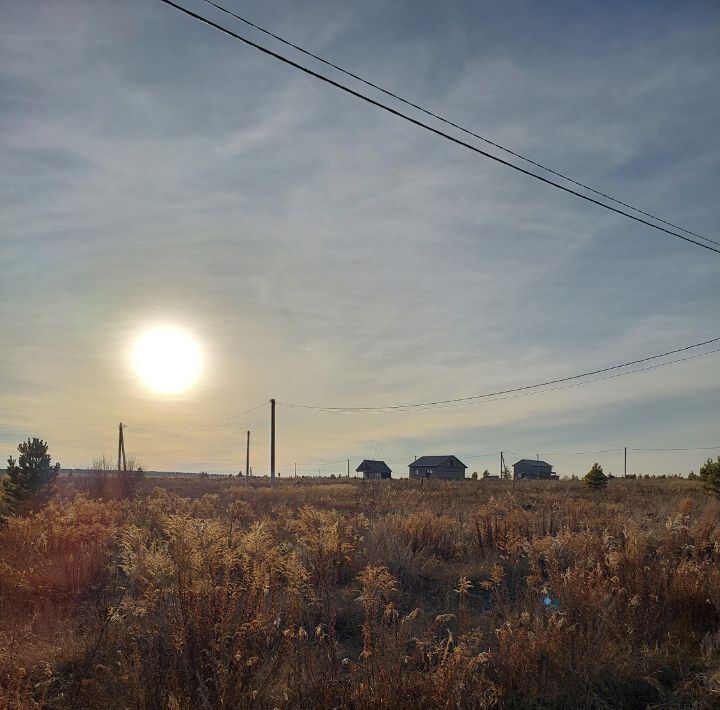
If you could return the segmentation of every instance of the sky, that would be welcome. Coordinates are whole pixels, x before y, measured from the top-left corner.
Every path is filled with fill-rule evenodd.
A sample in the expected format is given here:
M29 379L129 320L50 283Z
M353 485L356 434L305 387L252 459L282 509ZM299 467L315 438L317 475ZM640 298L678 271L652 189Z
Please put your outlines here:
M286 406L356 407L436 401L517 387L621 363L720 336L720 256L562 193L364 103L193 20L157 0L2 1L0 35L0 455L7 457L27 436L41 436L64 467L81 467L117 449L117 423L126 423L126 448L146 469L231 472L244 468L246 430L251 430L254 471L268 472L270 397L277 398L277 459L280 472L330 475L369 458L385 458L400 477L414 456L455 453L473 471L498 470L501 449L509 459L545 457L561 475L586 472L594 461L620 474L627 445L629 473L688 473L720 448L720 354L582 386L468 406L366 414L316 411ZM715 2L345 2L225 1L228 7L289 40L530 158L702 235L720 240L720 81L720 6ZM138 335L160 324L183 328L201 347L204 371L190 391L172 396L147 390L133 370L131 352ZM383 100L387 99L218 12L201 0L180 3L308 66Z

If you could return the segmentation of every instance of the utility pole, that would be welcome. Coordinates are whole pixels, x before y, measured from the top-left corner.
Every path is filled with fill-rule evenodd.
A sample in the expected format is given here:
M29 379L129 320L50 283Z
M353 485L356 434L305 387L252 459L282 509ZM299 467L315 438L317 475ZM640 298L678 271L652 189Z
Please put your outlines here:
M250 474L250 437L251 433L248 429L247 433L246 446L246 481L248 481Z
M276 400L273 397L270 401L271 407L271 458L270 465L271 469L270 473L271 483L273 486L275 483L275 454L276 450L275 431L276 430L275 417Z
M350 460L348 457L347 462L347 476L349 479L350 475Z
M294 477L297 478L297 464L295 461L294 466Z
M504 462L503 453L501 450L500 455L500 480L503 480L504 476Z
M118 455L118 459L117 468L118 472L127 470L126 457L125 452L123 432L124 426L122 423L119 423Z
M624 447L624 473L623 478L626 478L627 474L627 447Z

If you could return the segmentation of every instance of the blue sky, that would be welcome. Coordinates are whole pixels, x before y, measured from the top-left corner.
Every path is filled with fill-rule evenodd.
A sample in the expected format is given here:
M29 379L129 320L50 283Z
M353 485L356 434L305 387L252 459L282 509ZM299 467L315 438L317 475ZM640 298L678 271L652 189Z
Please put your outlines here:
M127 445L149 468L234 471L244 464L244 429L252 428L256 469L268 466L266 410L219 426L206 426L275 396L280 402L359 406L445 399L527 384L638 358L719 335L720 257L562 194L329 88L156 2L68 2L4 3L0 43L0 252L1 264L0 441L9 455L19 438L41 434L63 465L81 465L114 448L117 421L128 422ZM462 3L347 2L271 3L228 1L228 6L287 38L502 144L694 231L719 239L720 9L716 3L508 2ZM416 454L455 453L475 471L495 465L499 449L525 456L548 452L560 473L585 472L594 458L560 453L618 448L720 446L720 355L548 394L481 405L399 414L345 415L278 408L280 468L372 455L401 460ZM205 372L195 388L183 396L161 397L143 390L130 366L129 351L137 334L156 323L179 324L195 335L204 350ZM660 472L696 470L708 451L633 454L634 471ZM200 1L184 4L229 26L231 21ZM294 57L291 52L237 23L240 33ZM609 470L621 470L621 455L596 455Z

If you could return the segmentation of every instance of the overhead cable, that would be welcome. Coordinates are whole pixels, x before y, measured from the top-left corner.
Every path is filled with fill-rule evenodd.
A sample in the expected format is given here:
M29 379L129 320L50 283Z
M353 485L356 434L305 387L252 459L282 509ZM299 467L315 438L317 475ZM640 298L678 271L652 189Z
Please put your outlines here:
M159 0L165 4L176 9L194 19L207 25L272 57L383 110L485 157L555 188L669 235L719 254L720 249L696 240L613 206L512 163L469 143L357 91L331 78L302 65L235 32L170 0Z
M532 390L569 381L577 380L666 357L675 354L697 348L720 341L720 336L705 341L646 357L565 377L558 378L538 383L491 392L450 399L410 404L391 404L387 405L358 407L324 406L278 402L279 405L295 408L336 412L368 412L391 411L436 407L485 399L502 395ZM688 360L715 353L720 350L712 350L707 352L691 356L687 358L680 358L667 363L661 363L648 368L642 368L615 376L622 376Z
M202 0L207 4L303 54L310 57L335 70L433 118L527 163L543 170L597 195L652 219L697 238L720 246L720 242L709 238L659 217L612 196L510 149L459 124L423 107L416 103L407 99L328 60L284 38L211 0Z

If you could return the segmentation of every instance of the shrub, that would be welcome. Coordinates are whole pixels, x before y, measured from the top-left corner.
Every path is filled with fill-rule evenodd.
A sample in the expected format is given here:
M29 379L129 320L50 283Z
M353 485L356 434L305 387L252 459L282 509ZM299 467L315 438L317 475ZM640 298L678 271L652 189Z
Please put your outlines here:
M706 490L709 493L720 499L720 456L714 461L709 458L699 470L699 475L703 482Z
M607 485L608 478L604 473L602 468L599 463L595 462L588 473L583 477L583 483L590 488L594 490L599 490L603 488Z
M20 454L17 462L12 456L8 458L7 476L3 481L3 486L11 507L16 506L19 502L28 498L50 484L57 478L60 466L59 462L52 466L47 443L36 437L19 444L17 448Z

